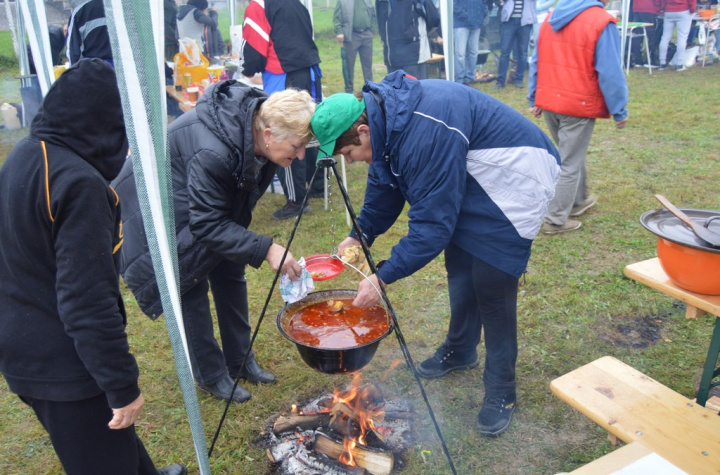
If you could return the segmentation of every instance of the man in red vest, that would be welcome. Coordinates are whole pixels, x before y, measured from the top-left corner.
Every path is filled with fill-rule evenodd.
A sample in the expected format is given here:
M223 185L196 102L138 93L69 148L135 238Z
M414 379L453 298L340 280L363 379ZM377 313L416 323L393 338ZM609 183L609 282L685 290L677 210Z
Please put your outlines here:
M628 92L620 54L620 37L616 24L617 20L603 9L608 0L561 0L541 27L536 48L530 66L528 99L531 113L537 117L544 115L546 123L558 147L562 162L562 168L554 199L549 204L542 230L543 234L556 234L579 229L581 221L568 218L579 216L597 203L597 197L587 194L586 173L586 154L597 118L613 117L617 129L625 128L628 117Z

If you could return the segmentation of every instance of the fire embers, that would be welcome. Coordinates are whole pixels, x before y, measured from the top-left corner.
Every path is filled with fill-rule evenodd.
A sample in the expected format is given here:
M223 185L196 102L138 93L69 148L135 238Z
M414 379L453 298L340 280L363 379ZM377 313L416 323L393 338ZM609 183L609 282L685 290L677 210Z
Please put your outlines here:
M357 375L347 389L336 391L334 395L325 394L300 408L294 406L291 412L275 417L271 430L261 435L261 443L267 447L268 458L276 465L280 474L352 474L365 473L379 475L388 474L403 465L402 454L413 444L412 425L413 411L408 401L403 399L385 400L381 390L373 384L361 384Z

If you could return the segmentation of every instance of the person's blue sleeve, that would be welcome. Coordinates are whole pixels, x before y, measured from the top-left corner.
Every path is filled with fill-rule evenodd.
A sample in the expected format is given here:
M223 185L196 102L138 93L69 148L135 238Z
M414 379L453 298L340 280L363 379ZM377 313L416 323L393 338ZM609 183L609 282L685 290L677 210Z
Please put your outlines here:
M599 84L606 104L615 121L620 121L628 117L628 90L625 76L622 67L620 39L616 24L611 22L606 27L601 34L596 45L595 56L595 69L598 74Z
M429 122L413 136L421 142L409 149L405 149L399 159L398 172L406 181L408 188L406 192L412 200L408 215L408 233L392 248L391 256L378 271L378 276L383 282L390 284L414 273L426 265L441 253L451 239L454 232L463 202L466 187L468 143L461 134L449 133ZM387 203L374 201L381 208L392 208ZM391 212L387 210L383 212L387 215Z
M372 165L369 170L364 203L357 221L366 242L371 246L376 238L384 233L394 224L404 207L405 199L397 187L379 184ZM350 237L358 239L358 235L353 228L350 233Z
M551 7L555 5L556 1L557 0L538 0L538 2L536 6L536 12L539 14L547 12Z
M535 107L535 96L537 84L537 45L533 53L530 64L528 80L528 87L529 91L527 97L530 107Z

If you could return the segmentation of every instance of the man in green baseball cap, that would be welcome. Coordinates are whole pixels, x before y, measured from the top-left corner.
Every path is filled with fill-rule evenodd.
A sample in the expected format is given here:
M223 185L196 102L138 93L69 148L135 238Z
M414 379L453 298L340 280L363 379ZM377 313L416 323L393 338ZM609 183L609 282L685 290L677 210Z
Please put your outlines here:
M440 378L454 371L469 370L480 365L477 347L485 336L484 395L476 426L483 437L497 437L508 429L517 401L515 370L517 354L517 294L519 278L526 268L534 238L540 229L560 173L560 156L550 140L535 124L505 104L473 88L443 80L417 80L397 70L378 83L367 82L358 94L334 94L318 105L310 123L324 155L342 154L348 162L361 161L368 164L367 184L362 208L356 220L361 236L354 230L338 245L338 252L364 241L370 246L385 235L409 203L407 235L400 239L378 272L360 281L353 306L365 307L380 303L379 282L389 285L418 271L444 252L447 273L450 313L448 333L436 352L417 366L417 371L423 378Z
M318 159L334 155L334 151L336 146L336 140L352 126L362 115L366 111L366 106L364 98L358 99L355 95L347 93L338 93L330 96L318 105L311 121L311 126L316 137L320 143Z

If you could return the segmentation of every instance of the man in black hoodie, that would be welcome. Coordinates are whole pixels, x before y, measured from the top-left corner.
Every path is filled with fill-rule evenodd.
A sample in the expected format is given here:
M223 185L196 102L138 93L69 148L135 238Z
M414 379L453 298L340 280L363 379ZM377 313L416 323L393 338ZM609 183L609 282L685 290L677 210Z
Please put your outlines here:
M115 74L108 62L88 58L71 67L53 84L32 124L30 134L11 151L0 171L0 350L0 369L11 391L32 408L48 434L67 474L158 474L133 426L145 402L138 386L138 367L129 347L125 331L126 317L118 281L119 252L123 239L118 198L108 183L119 173L129 150ZM178 464L163 469L158 473L183 474L186 469Z

